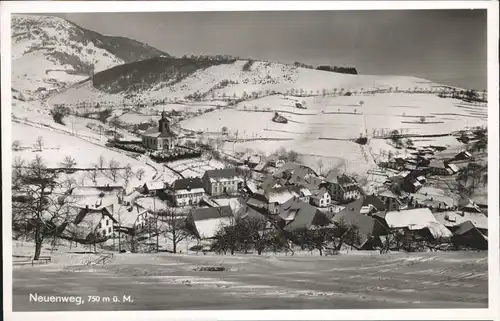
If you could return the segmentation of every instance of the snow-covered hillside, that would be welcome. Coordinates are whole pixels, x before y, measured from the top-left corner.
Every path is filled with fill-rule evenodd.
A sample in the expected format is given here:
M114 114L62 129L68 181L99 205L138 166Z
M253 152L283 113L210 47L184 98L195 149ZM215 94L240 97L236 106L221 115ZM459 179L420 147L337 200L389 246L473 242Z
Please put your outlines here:
M238 60L233 63L216 65L204 69L200 69L178 81L172 82L157 82L145 90L138 90L133 93L125 92L114 94L107 94L95 88L89 80L54 97L51 103L75 104L86 101L109 101L118 104L129 98L134 102L149 103L171 99L183 100L186 96L199 94L207 99L219 99L225 97L242 97L246 94L258 93L262 96L272 91L284 93L291 91L311 95L321 94L325 91L329 93L342 91L368 91L374 89L394 89L407 90L416 88L425 89L442 87L442 85L423 79L401 76L381 76L344 74L297 67L290 65L260 61L254 61L249 70L245 71L243 67L247 62L246 60Z
M165 55L165 53L130 39L104 36L92 31L80 27L63 19L49 16L23 15L13 15L12 20L12 45L11 49L12 65L12 88L20 92L22 98L27 100L39 98L54 90L59 90L74 83L89 78L91 73L101 71L117 65L161 55Z

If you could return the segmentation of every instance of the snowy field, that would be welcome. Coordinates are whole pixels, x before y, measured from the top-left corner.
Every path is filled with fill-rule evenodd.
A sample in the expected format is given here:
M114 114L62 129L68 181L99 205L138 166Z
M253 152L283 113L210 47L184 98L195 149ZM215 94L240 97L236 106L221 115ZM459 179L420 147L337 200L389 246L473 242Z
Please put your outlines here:
M62 265L57 263L37 266L13 267L13 311L29 311L148 310L215 309L312 309L429 308L488 308L487 276L488 270L487 253L467 252L395 254L383 255L351 252L354 254L323 257L306 255L291 256L253 255L219 256L215 255L153 254L116 254L110 263L105 266L86 267L76 261ZM60 303L29 303L29 295L35 287L39 295L81 295L86 302L80 305ZM86 296L97 294L102 297L130 295L133 303L89 303ZM226 270L219 272L202 272L199 267L222 266Z
M242 71L243 66L247 61L239 60L233 63L214 66L205 69L199 70L171 86L160 82L141 92L137 92L133 100L138 102L147 103L153 100L174 99L183 100L185 96L196 93L206 94L207 98L216 101L226 97L242 97L245 93L249 95L253 92L263 93L272 91L284 93L289 90L302 91L309 95L318 95L324 90L331 92L342 88L346 91L373 90L377 89L382 90L397 87L401 90L408 90L416 87L428 89L442 87L441 85L422 79L411 77L393 76L352 75L301 68L289 65L260 61L254 62L250 71ZM125 94L106 94L92 87L91 82L87 82L63 92L54 98L53 102L64 102L68 104L74 104L81 101L110 101L117 105L121 104L125 98ZM224 88L213 89L225 80L233 82Z
M140 180L134 175L129 182L129 186L135 186L152 179L156 174L156 170L142 162L124 153L111 150L90 141L45 127L35 127L18 123L12 123L12 136L19 140L22 150L12 152L13 161L18 157L27 162L33 160L37 155L42 157L46 165L50 168L58 168L62 167L61 163L66 156L70 156L76 160L75 168L89 169L98 164L99 158L102 155L105 161L104 167L108 166L110 161L114 160L118 162L120 168L130 164L134 173L140 169L144 169L144 175ZM98 175L97 180L95 184L100 185L108 184L113 185L123 183L123 177L119 175L117 181L113 182L111 178L104 172ZM82 171L69 175L80 184L87 185L94 185L87 172ZM34 146L39 136L43 138L43 148L41 152ZM123 174L121 170L119 174Z
M431 94L415 94L387 93L373 95L302 98L296 97L270 96L255 100L251 104L244 102L239 104L236 109L219 110L188 119L180 123L181 128L213 134L219 134L224 126L228 128L230 137L237 137L240 141L236 143L226 143L223 147L227 153L240 152L250 149L263 152L268 155L280 148L292 149L301 154L301 162L318 169L317 163L321 159L325 168L345 166L347 171L361 174L375 165L375 159L381 152L391 150L395 153L401 153L405 151L395 149L384 139L371 139L366 147L361 147L349 140L357 138L362 133L367 132L369 137L380 134L382 130L388 133L396 128L405 134L424 135L436 135L447 134L467 127L487 125L486 105L471 105L464 110L464 102L454 99L444 99ZM435 144L444 145L450 148L457 148L459 144L453 136L426 138L413 138L416 146ZM277 111L290 121L286 124L272 122L273 111ZM306 102L307 109L294 108L295 101ZM424 124L420 120L421 116L425 117Z
M214 159L210 159L203 157L198 158L181 160L167 163L167 166L172 169L182 174L183 177L202 177L207 170L220 169L224 168L224 164L221 162Z

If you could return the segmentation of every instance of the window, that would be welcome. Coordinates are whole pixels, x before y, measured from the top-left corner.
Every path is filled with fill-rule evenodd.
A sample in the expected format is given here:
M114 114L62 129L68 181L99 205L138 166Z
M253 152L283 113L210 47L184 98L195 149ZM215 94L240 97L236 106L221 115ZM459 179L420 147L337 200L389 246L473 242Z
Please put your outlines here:
M103 230L103 236L106 236L106 230Z
M98 231L96 234L97 237L100 237L100 233Z
M111 227L109 227L108 230L109 233L111 233Z
M99 230L102 226L102 223L100 222L98 225Z
M110 225L109 224L109 219L106 219L106 226Z

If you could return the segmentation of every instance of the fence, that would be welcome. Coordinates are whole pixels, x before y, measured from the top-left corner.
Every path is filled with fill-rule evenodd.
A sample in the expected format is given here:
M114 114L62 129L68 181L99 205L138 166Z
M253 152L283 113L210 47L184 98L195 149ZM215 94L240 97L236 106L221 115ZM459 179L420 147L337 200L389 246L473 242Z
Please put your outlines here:
M114 254L112 253L107 253L109 254L104 254L98 257L97 259L93 260L87 260L89 261L85 262L85 265L91 265L93 266L101 264L103 266L108 262L114 257Z
M13 265L31 265L31 266L43 264L47 264L52 261L50 256L41 256L37 259L39 260L35 260L30 258L28 260L18 261L13 261Z

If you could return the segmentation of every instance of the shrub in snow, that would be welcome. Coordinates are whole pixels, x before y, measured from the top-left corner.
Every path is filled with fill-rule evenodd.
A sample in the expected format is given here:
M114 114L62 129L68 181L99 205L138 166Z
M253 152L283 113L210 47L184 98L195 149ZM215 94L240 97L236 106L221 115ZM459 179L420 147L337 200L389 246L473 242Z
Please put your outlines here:
M68 115L69 115L70 111L69 108L66 107L61 105L59 106L60 105L56 106L51 110L51 114L55 122L61 124L61 125L65 125L65 123L63 121L64 117Z

